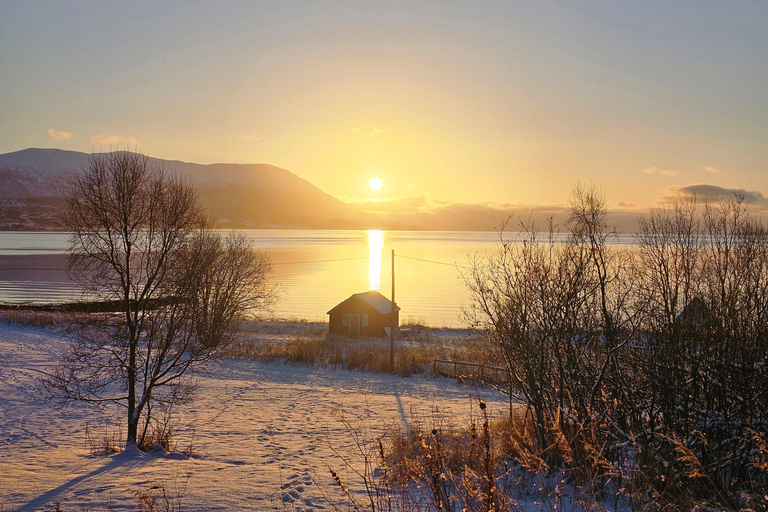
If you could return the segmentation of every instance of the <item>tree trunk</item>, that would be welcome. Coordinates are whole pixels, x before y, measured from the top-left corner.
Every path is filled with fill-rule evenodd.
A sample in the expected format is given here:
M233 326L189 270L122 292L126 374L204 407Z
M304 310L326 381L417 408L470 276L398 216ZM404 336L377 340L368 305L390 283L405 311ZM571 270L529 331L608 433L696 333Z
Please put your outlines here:
M137 439L137 434L139 419L136 408L136 357L137 343L132 334L130 342L129 366L127 374L128 393L127 408L127 431L126 448L133 444L136 445Z

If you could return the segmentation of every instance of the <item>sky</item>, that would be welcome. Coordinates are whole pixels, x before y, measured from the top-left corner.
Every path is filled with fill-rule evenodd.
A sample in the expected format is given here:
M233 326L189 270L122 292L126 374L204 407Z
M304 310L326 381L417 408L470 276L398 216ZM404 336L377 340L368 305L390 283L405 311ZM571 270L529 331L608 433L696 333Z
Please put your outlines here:
M604 191L611 208L642 209L705 184L708 190L741 189L768 206L768 1L750 1L472 1L192 1L0 1L0 154L30 147L52 147L88 152L130 147L155 157L203 163L268 163L285 168L344 201L378 203L380 209L464 204L563 205L577 181L593 183ZM381 178L381 190L370 190L369 179Z

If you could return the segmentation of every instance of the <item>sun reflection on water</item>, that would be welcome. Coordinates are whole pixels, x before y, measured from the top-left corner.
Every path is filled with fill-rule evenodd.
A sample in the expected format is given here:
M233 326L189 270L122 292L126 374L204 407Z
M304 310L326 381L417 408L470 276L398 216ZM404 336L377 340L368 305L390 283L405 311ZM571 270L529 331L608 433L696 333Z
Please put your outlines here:
M379 290L381 283L381 274L382 254L384 246L384 232L381 230L368 230L369 264L369 285L371 290Z

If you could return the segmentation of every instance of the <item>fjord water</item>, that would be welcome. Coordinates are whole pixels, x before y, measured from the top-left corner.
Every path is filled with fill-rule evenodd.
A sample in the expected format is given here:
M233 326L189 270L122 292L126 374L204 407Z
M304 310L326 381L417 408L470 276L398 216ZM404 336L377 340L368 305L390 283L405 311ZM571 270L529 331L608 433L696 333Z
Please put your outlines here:
M327 321L327 311L352 294L376 289L389 298L391 293L391 250L395 250L396 303L401 307L401 321L414 319L432 326L462 327L462 307L469 304L469 295L461 274L469 270L470 257L487 255L495 250L499 240L496 232L461 232L269 229L243 231L255 249L265 250L273 265L273 272L269 280L280 289L280 299L274 307L273 315L277 317ZM68 235L64 233L44 232L0 232L0 303L49 303L75 300L81 297L78 288L68 278L65 271ZM632 239L628 237L616 241L620 244L632 243Z
M274 280L282 289L282 298L275 309L277 316L327 320L326 312L352 294L376 289L389 298L391 294L391 274L392 250L395 249L395 299L401 310L401 321L413 319L435 326L459 327L463 325L460 319L462 306L468 303L469 295L460 273L469 269L469 256L493 250L498 240L496 233L473 232L378 231L246 230L254 247L266 250L274 265Z
M460 319L462 305L467 303L469 296L460 273L467 268L471 254L482 255L494 249L499 236L492 232L357 231L324 230L244 230L254 248L266 251L274 267L270 280L280 288L280 299L272 313L277 317L326 321L327 311L352 294L377 289L387 297L391 295L391 250L395 250L396 301L401 308L401 320L413 318L435 326L462 326ZM49 303L80 299L80 291L68 278L65 271L68 234L64 233L44 232L0 232L0 303Z
M79 291L66 275L66 256L68 237L67 233L1 231L0 236L0 303L50 303L77 300L80 296Z

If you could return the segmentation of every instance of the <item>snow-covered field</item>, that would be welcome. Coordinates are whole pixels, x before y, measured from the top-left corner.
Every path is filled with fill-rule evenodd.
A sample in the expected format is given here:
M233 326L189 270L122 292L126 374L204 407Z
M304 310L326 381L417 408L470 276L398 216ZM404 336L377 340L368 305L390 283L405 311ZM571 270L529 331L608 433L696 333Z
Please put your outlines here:
M344 504L332 483L328 468L340 470L344 467L336 452L356 463L357 447L341 416L369 438L383 433L389 425L400 423L407 427L415 421L430 422L445 417L466 417L470 408L470 397L486 399L493 414L506 411L506 399L490 389L478 389L446 379L427 376L400 377L388 375L261 363L254 361L228 360L201 378L196 400L178 411L183 428L178 437L180 449L192 445L193 456L160 454L122 454L110 456L92 454L87 441L86 426L92 439L104 438L105 424L120 425L123 419L118 410L78 404L65 409L54 403L45 403L37 387L38 378L50 368L55 352L67 341L63 335L43 329L0 323L0 511L55 510L59 502L61 510L136 510L136 491L164 488L170 497L180 496L183 510L311 510L334 509L323 495Z

